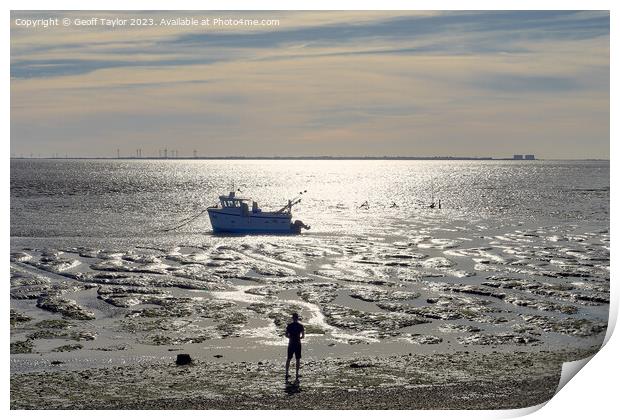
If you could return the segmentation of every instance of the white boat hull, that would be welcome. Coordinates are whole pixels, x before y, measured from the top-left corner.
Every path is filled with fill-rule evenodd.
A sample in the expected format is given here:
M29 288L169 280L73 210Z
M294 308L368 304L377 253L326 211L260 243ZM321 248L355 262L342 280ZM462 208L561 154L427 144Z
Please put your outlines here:
M286 213L279 214L259 213L256 214L250 213L243 215L236 209L225 209L216 208L207 210L214 233L224 232L233 233L299 233L299 227L291 223L291 215Z

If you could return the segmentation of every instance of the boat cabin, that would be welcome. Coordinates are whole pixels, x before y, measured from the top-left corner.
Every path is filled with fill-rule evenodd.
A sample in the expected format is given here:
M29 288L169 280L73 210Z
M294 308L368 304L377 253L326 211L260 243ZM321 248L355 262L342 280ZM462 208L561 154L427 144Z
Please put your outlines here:
M249 199L235 197L235 192L231 191L228 196L225 195L219 196L220 201L222 208L240 208L245 215L248 211L248 205ZM252 204L252 213L260 213L261 209L258 206L257 202L253 201Z
M230 192L228 196L223 195L219 196L220 202L223 208L238 207L236 208L241 207L241 205L244 201L248 201L248 199L238 198L235 197L235 192Z

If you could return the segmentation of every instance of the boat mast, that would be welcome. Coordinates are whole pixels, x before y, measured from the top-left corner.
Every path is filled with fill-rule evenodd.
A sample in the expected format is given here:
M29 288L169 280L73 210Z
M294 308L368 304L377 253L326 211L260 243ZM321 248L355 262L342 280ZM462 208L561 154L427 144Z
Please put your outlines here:
M289 212L291 212L293 206L300 203L302 199L301 198L302 195L308 191L306 190L302 191L304 192L299 192L298 196L292 199L289 199L287 204L283 207L277 211L277 213L281 213L288 209Z

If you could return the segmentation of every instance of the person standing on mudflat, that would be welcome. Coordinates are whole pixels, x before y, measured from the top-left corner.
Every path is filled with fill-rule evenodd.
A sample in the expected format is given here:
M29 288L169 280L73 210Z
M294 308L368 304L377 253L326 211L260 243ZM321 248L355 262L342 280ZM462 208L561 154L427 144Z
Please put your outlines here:
M296 362L296 380L299 380L299 373L301 354L301 339L305 337L304 326L299 322L299 315L296 313L292 313L292 322L287 326L285 335L289 340L287 352L286 371L285 378L287 379L290 377L289 372L290 363L293 356L295 354Z

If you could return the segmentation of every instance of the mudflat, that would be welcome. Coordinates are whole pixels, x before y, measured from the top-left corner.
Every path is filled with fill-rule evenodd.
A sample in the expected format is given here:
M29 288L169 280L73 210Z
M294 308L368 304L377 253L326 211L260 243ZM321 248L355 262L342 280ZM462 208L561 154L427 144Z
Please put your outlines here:
M37 373L11 374L11 409L312 409L512 409L536 405L552 399L560 377L562 362L586 357L597 349L578 352L531 352L475 354L464 352L430 355L398 355L387 357L353 358L333 358L303 361L300 381L285 382L282 361L230 362L195 360L191 365L177 366L171 361L89 369L48 371Z

